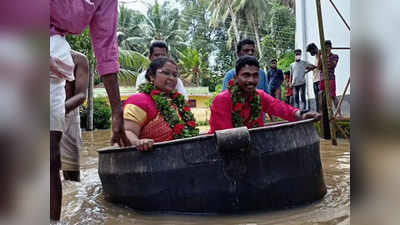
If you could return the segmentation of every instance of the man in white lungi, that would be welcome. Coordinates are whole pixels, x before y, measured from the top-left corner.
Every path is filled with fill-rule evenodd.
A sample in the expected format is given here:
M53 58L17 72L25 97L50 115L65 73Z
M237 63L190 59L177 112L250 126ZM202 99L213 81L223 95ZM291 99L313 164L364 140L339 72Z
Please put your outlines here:
M82 33L85 29L89 27L91 39L97 63L97 71L101 78L109 98L112 111L112 133L111 144L117 144L121 146L129 146L130 143L124 130L123 115L117 74L120 68L118 56L117 26L118 24L118 1L114 0L98 0L94 1L84 0L50 0L50 9L50 77L57 77L55 78L50 78L50 112L51 116L50 125L50 214L50 220L59 220L61 215L62 195L62 188L59 170L61 168L60 151L59 144L62 136L65 105L65 92L64 88L65 80L73 80L73 63L69 45L65 39L66 34L78 35Z

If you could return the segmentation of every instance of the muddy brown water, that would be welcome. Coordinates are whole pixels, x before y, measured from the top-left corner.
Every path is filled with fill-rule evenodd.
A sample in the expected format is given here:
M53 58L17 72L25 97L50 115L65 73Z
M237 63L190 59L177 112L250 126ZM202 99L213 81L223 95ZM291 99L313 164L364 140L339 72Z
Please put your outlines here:
M321 158L323 165L325 182L327 186L327 194L323 199L312 204L290 209L265 212L249 213L238 215L189 215L160 213L156 214L137 212L130 208L120 205L108 202L103 197L101 183L97 172L98 158L96 150L109 145L111 130L98 130L91 132L83 132L83 148L81 154L81 183L63 181L63 200L61 221L55 224L68 225L82 224L86 225L99 224L117 224L170 225L198 225L202 224L225 225L268 225L272 224L309 225L337 225L350 224L350 144L348 140L338 139L338 146L332 146L329 141L321 139Z

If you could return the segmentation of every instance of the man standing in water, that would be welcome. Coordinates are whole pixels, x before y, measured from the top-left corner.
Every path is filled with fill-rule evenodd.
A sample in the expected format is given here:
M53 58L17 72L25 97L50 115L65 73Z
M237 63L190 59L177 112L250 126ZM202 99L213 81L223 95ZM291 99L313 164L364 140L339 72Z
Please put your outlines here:
M85 101L89 77L89 64L86 56L76 51L72 51L72 56L75 67L74 72L75 80L71 82L66 82L66 95L65 110L66 114L65 119L65 128L60 143L62 168L64 179L79 182L80 180L80 164L81 136L79 106Z
M97 62L97 69L101 77L109 98L112 111L112 127L113 135L111 140L111 144L117 144L121 146L130 146L129 141L124 131L123 116L117 75L119 70L117 35L118 9L118 0L77 1L50 0L50 56L49 60L50 74L50 220L59 220L61 215L62 193L62 189L60 175L59 171L61 166L60 153L60 142L64 128L65 108L65 80L74 81L73 71L74 66L71 54L71 49L65 38L66 34L79 34L83 32L85 28L89 26L92 41Z

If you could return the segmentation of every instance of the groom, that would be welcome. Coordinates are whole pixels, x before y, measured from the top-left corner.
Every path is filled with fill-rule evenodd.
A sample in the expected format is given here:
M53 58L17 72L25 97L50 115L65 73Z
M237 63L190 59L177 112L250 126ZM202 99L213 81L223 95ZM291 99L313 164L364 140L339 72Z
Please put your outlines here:
M210 129L209 133L213 133L217 130L229 129L231 128L245 126L248 128L260 127L264 126L263 116L263 112L276 116L289 121L295 121L310 118L320 119L320 113L302 111L276 99L261 90L255 89L259 80L259 63L254 56L241 56L236 63L236 73L234 79L230 83L228 89L222 92L216 96L212 104L211 108Z

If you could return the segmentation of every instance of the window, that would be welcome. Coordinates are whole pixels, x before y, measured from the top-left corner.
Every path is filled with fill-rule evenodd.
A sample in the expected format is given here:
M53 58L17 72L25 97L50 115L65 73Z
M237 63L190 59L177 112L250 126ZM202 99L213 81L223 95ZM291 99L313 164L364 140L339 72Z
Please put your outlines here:
M188 106L192 108L195 108L196 106L196 100L192 99L189 99Z

